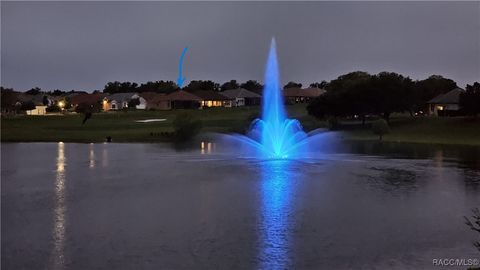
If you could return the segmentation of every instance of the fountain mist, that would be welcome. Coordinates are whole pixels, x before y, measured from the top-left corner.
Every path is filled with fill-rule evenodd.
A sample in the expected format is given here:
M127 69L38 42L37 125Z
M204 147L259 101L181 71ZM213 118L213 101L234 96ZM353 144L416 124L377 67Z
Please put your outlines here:
M308 144L317 132L307 135L304 131L299 121L295 119L291 119L287 118L285 108L283 94L280 86L279 71L276 52L276 44L274 39L272 39L265 72L265 83L263 91L262 104L262 114L260 119L254 119L246 136L236 134L228 137L247 146L254 151L256 157L270 159L279 159L304 157L308 148Z

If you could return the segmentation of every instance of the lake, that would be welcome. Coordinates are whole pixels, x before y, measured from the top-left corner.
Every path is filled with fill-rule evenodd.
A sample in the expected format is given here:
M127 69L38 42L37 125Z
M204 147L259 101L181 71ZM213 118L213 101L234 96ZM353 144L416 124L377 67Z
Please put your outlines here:
M179 149L167 144L124 144L12 143L2 144L1 269L440 269L431 263L434 258L480 258L472 243L479 236L465 225L464 216L471 216L473 208L480 206L480 148L358 142L348 142L304 160L258 160L242 156L237 148L227 149L216 143L203 141L187 149Z

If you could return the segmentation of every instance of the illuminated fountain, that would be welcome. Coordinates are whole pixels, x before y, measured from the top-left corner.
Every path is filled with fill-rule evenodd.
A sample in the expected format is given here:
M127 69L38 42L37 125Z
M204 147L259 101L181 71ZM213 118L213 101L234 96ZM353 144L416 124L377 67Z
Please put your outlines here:
M265 72L265 83L262 100L262 114L260 119L255 119L252 123L249 131L246 136L238 134L227 136L229 138L246 145L249 149L254 151L256 157L267 159L301 158L305 156L309 148L308 145L318 133L314 132L309 134L305 133L299 121L295 119L291 119L287 118L284 104L283 94L280 85L278 64L277 60L275 39L272 39Z

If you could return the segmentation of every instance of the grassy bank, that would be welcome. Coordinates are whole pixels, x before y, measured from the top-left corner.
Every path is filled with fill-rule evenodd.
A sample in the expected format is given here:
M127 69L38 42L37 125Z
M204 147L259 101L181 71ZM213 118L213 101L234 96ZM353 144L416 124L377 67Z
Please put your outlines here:
M47 142L51 141L78 142L103 142L107 136L111 136L114 142L145 142L168 141L172 138L161 136L162 132L173 132L172 123L178 113L187 111L193 114L201 120L203 125L202 132L240 132L248 127L250 120L260 113L260 107L240 107L238 108L210 108L202 110L149 111L112 112L95 114L82 126L83 115L23 116L2 119L1 132L1 141L6 142ZM288 106L289 115L299 119L310 129L318 126L317 122L307 114L304 106ZM147 119L167 119L163 122L139 123L134 121Z
M416 118L408 117L391 118L390 125L390 133L385 135L383 141L440 144L480 145L480 119L456 117L452 118L424 117ZM357 140L378 140L378 136L373 134L368 127L363 128L356 126L344 131L344 135L346 139Z
M111 136L115 142L153 142L170 141L170 137L161 136L161 132L173 132L172 122L181 110L174 111L133 111L95 114L82 126L83 115L37 116L20 116L2 119L1 126L1 141L6 142L103 142L107 136ZM403 142L449 144L480 145L480 119L464 118L437 118L425 117L413 118L405 116L398 116L391 119L390 127L391 132L384 136L384 141ZM245 107L241 108L211 108L203 110L188 110L202 120L203 125L202 132L240 132L247 128L252 118L260 114L260 107ZM362 127L359 122L354 123L343 121L343 127L344 139L357 140L378 140L377 136L373 134L368 126ZM304 105L286 106L289 116L300 120L306 130L325 126L324 122L315 120L307 114ZM167 119L163 122L141 123L134 122L138 120L152 119L155 118Z

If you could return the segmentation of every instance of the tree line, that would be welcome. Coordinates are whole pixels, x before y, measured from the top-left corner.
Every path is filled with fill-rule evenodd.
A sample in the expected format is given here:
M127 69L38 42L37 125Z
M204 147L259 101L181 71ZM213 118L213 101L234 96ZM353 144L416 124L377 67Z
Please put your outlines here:
M324 81L311 83L309 87L321 88L326 90L325 94L311 101L307 108L309 114L319 118L330 117L346 117L357 116L363 119L368 115L374 114L383 116L387 121L393 112L410 112L411 114L424 110L427 102L436 96L447 92L457 87L456 81L437 75L433 75L423 80L413 80L400 74L392 72L383 72L372 75L366 72L357 71L348 73L328 82ZM161 81L150 81L139 84L135 82L122 82L116 81L107 83L102 91L109 94L131 92L154 92L167 94L180 89L174 81ZM215 91L224 91L230 89L242 88L261 94L264 85L255 80L250 80L240 83L235 80L230 80L222 84L209 80L193 80L182 89L188 91L198 90ZM460 97L460 104L464 113L472 115L479 114L480 106L480 84L476 82L471 85L467 85L466 90ZM63 91L58 89L46 92L36 87L26 91L27 94L36 95L41 93L54 96L59 96L70 93L83 91ZM292 88L303 88L301 83L290 81L284 85L283 89ZM8 91L14 90L1 87L3 102L10 100ZM101 92L97 90L93 92Z
M340 76L325 85L326 93L314 99L307 107L309 114L318 118L333 117L360 117L364 122L367 115L379 115L388 121L391 114L395 112L408 112L411 114L425 110L426 103L433 98L439 95L458 87L455 81L438 75L433 75L424 80L414 81L408 77L392 72L383 72L372 75L366 72L358 71ZM472 85L467 85L465 93L461 94L460 101L460 105L465 114L469 114L474 115L479 113L480 105L480 84L476 82Z

